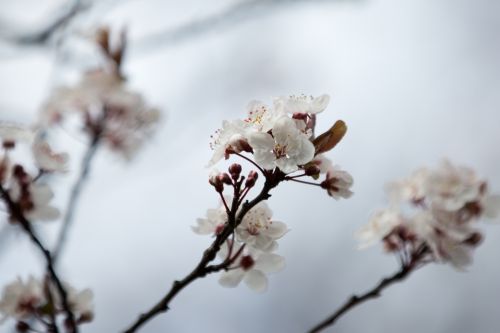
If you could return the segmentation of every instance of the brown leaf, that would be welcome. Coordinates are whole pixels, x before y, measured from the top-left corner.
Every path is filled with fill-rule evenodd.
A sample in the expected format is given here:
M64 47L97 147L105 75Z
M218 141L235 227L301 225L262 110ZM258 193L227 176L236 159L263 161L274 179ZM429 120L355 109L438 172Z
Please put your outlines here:
M313 143L315 147L315 155L326 152L334 148L341 140L347 132L347 128L346 124L342 120L338 120L329 130L314 139Z

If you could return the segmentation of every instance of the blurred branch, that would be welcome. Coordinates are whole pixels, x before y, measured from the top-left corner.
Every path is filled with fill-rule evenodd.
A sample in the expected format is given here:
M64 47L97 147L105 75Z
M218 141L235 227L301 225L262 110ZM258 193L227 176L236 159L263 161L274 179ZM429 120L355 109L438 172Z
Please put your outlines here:
M58 15L43 28L31 33L18 33L6 31L0 31L0 37L12 43L23 46L36 45L45 45L51 38L54 35L60 31L78 15L89 8L90 8L90 3L83 3L82 0L75 0L68 6L64 6L65 8L60 10L61 14Z
M81 162L80 173L77 180L71 190L70 197L65 211L65 215L62 224L53 252L53 259L55 263L62 252L67 240L68 234L74 218L74 215L81 192L88 178L90 171L92 161L98 149L101 137L101 132L104 126L104 115L103 117L99 131L93 134L92 140Z
M142 54L146 54L152 50L156 50L162 47L169 46L194 38L231 24L239 24L250 19L267 15L274 14L273 10L286 9L287 5L300 4L346 2L358 2L364 0L246 0L232 5L218 13L169 29L149 35L133 43L132 53Z
M414 253L412 259L407 263L402 263L400 270L391 276L383 279L373 288L367 292L358 296L359 295L353 295L347 299L341 307L340 307L332 314L308 331L308 333L317 333L322 331L330 326L334 325L340 317L355 307L371 299L374 299L380 297L383 290L396 283L401 282L407 278L412 272L426 264L422 259L428 252L428 247L423 247Z
M67 292L57 274L55 270L54 265L50 251L45 247L32 229L31 222L27 220L19 207L11 198L8 192L0 184L0 195L4 200L8 207L11 215L20 225L22 228L28 235L33 244L38 248L45 258L47 269L52 281L55 285L61 299L63 309L66 315L67 324L72 333L77 333L78 331L73 312L72 312L69 304Z
M235 190L231 209L227 215L227 222L224 228L216 237L210 246L204 252L200 261L193 270L181 280L174 281L171 288L165 296L148 311L140 315L136 321L127 329L123 332L128 333L134 333L156 316L169 310L169 305L179 292L194 281L209 274L223 270L227 270L235 259L237 255L232 259L229 257L220 264L214 265L209 265L215 258L221 247L232 234L241 222L248 211L254 207L259 203L267 199L271 196L270 191L280 183L284 178L284 173L279 172L266 174L266 180L263 187L260 192L253 200L244 202L240 208L239 201L241 193L240 190L243 179L235 184L234 188Z

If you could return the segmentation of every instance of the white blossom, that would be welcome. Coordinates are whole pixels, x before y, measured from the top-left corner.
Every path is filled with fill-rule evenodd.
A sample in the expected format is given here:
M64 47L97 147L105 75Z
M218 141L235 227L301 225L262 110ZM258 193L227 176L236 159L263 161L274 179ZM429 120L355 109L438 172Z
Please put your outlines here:
M298 170L298 165L302 165L307 163L313 159L315 150L313 145L309 140L306 135L302 133L297 129L293 120L287 117L281 117L274 125L272 131L272 135L268 133L254 132L249 134L248 141L253 149L256 163L265 169L273 169L277 167L285 173L290 173Z
M277 121L282 117L286 116L286 114L281 106L276 104L274 108L270 108L262 102L254 100L250 102L247 108L248 118L244 120L256 131L266 133L272 129Z
M227 214L224 206L220 206L219 208L215 209L208 209L206 213L206 218L198 218L196 221L197 225L191 227L193 231L197 234L204 235L215 234L222 229L227 221Z
M31 275L25 283L20 277L15 281L5 286L2 293L2 297L0 301L0 312L2 316L1 322L9 317L19 320L23 319L33 314L34 311L39 307L44 304L45 300L43 292L43 287L41 283Z
M50 172L63 172L67 171L67 164L70 156L66 153L55 153L47 142L43 140L38 136L34 141L32 145L32 151L35 161L35 162L39 169Z
M145 139L150 137L159 121L160 115L158 110L148 106L141 95L128 89L123 79L115 73L110 73L99 70L86 73L78 84L74 87L66 87L57 89L46 104L41 116L41 124L48 125L61 121L69 113L76 113L81 115L87 132L95 135L96 128L103 127L100 134L110 149L119 153L126 159L132 158Z
M483 237L480 231L476 227L477 221L484 217L493 218L499 216L500 196L489 194L486 182L478 178L472 169L453 165L446 161L436 169L420 168L410 177L401 181L393 182L387 187L392 203L392 208L382 211L362 230L361 237L366 243L371 244L381 239L390 251L410 251L410 257L416 251L423 248L428 250L428 255L434 261L448 263L461 270L472 262L473 249L479 245Z
M426 192L434 205L449 211L456 210L462 207L468 202L474 201L479 197L482 183L477 177L474 171L468 168L455 166L445 160L438 169L428 175Z
M69 285L65 283L65 287L68 295L68 300L69 306L71 310L76 316L80 317L80 320L89 321L93 319L94 315L94 309L93 300L94 296L92 290L87 288L80 291Z
M284 111L288 113L294 114L299 113L316 114L321 112L325 110L328 105L330 99L329 95L325 94L317 97L303 95L293 95L285 97L280 97L275 100L275 105L281 105Z
M263 253L256 252L242 255L238 258L235 264L227 271L221 273L219 280L220 284L225 287L237 287L242 280L251 289L259 293L263 292L267 289L268 281L266 274L277 272L281 270L285 267L285 262L283 257L272 253Z
M232 121L224 121L222 128L217 131L212 137L213 141L210 145L213 151L213 155L208 164L209 167L214 165L224 157L228 159L228 152L234 152L239 153L243 151L248 151L248 145L246 137L246 134L248 130L248 126L244 121L238 120Z
M256 249L266 252L271 252L277 248L277 244L276 240L282 237L288 230L286 226L283 222L272 220L272 212L265 202L261 202L247 212L243 219L242 223L237 227L236 232L238 236L238 240Z
M398 226L403 224L404 220L403 216L397 211L390 209L386 209L378 212L373 215L370 220L368 224L364 226L356 233L356 237L360 242L359 248L361 249L372 245L383 240L387 236Z
M6 144L11 143L15 144L17 142L29 143L33 140L34 134L33 136L33 131L27 128L20 125L11 124L7 123L0 123L0 138L2 143Z
M325 188L330 196L337 200L341 198L345 198L346 199L352 197L353 193L350 189L354 183L353 178L347 171L341 170L339 166L332 166L326 173L326 178L321 184L322 187Z
M21 186L17 181L13 181L9 190L9 194L12 200L19 203L19 205L22 210L25 217L29 220L33 220L49 221L57 219L60 215L60 213L58 209L50 205L50 202L54 196L52 191L49 186L45 184L29 183L27 186L27 190L23 191Z

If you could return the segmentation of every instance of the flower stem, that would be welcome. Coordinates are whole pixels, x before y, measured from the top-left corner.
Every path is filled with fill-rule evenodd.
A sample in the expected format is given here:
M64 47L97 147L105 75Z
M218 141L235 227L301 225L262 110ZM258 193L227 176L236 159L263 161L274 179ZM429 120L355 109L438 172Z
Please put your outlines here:
M266 171L260 167L257 163L245 156L239 153L233 153L236 155L246 160L252 164L265 176L266 176Z

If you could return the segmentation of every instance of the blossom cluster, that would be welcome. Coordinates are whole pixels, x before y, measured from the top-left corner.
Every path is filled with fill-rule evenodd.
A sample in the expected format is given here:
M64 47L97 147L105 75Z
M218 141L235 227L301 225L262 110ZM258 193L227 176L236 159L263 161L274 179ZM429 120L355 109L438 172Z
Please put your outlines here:
M272 170L276 168L286 175L301 170L304 176L310 176L316 179L322 174L327 175L320 186L327 190L329 195L337 199L350 197L352 193L350 189L353 183L352 177L345 171L334 165L322 154L333 148L341 139L346 131L346 125L341 121L336 122L330 130L317 137L314 133L317 115L326 109L330 99L328 95L323 95L316 97L302 95L298 96L275 97L272 108L259 101L253 101L247 106L247 118L223 122L223 126L212 137L213 156L207 165L212 166L223 158L229 159L230 154L251 153L254 161L262 170Z
M67 153L58 153L54 152L47 141L45 141L41 132L17 125L9 124L0 124L0 142L2 146L0 153L0 184L8 193L10 198L19 208L25 217L31 220L56 220L59 216L59 211L54 207L49 204L54 194L49 186L37 181L40 175L47 173L60 173L66 171L68 159ZM31 150L32 161L27 163L23 163L19 160L13 159L14 154L19 145L29 146ZM10 214L11 218L16 214ZM12 218L10 222L15 222Z
M25 281L20 278L9 284L4 287L0 301L0 323L9 318L16 320L18 331L23 332L36 329L35 325L44 325L51 321L50 316L56 316L64 312L59 295L51 284L47 280L43 281L31 276ZM69 306L75 316L77 325L91 321L94 315L93 304L93 292L89 289L85 289L80 291L67 284L65 284Z
M222 273L219 280L220 284L226 287L236 287L242 280L252 289L258 292L266 291L267 285L267 278L265 274L279 271L284 268L285 262L283 257L274 253L278 247L277 241L288 231L286 224L272 219L272 212L265 202L261 202L249 211L244 217L241 224L235 230L235 238L226 242L218 254L221 259L229 259L231 263L226 272ZM211 234L215 235L222 231L227 221L227 211L222 203L219 208L207 210L207 216L197 220L197 225L192 227L194 232L202 235ZM226 202L231 202L231 198L226 198Z
M266 290L268 282L266 274L282 270L286 264L283 257L275 253L278 248L278 242L288 231L286 224L273 219L271 210L265 201L268 194L251 204L243 201L249 192L255 185L260 172L264 178L269 190L282 181L291 181L318 186L326 190L329 195L336 199L351 197L353 180L351 175L333 164L324 154L335 146L346 132L346 125L340 120L331 129L315 138L316 116L327 107L329 100L328 94L316 97L302 95L275 98L272 108L257 100L249 103L246 118L223 122L223 126L212 136L213 155L208 166L213 166L223 158L227 159L232 155L236 155L250 162L258 169L250 171L246 177L241 175L242 171L241 165L235 163L229 166L227 172L212 171L209 177L209 182L220 195L222 202L218 208L207 210L206 218L198 219L193 231L198 234L211 234L217 237L227 235L217 254L223 262L223 271L218 280L223 287L236 287L242 280L252 289L258 292ZM325 179L319 183L303 181L303 177L310 177L316 180L323 174ZM223 195L226 185L233 188L231 197Z
M97 31L96 42L100 46L107 61L102 67L88 71L83 76L77 85L70 87L61 87L56 89L43 108L41 115L40 123L45 127L60 123L71 115L79 116L85 132L91 140L102 139L111 150L118 153L126 159L132 158L146 139L152 135L160 118L159 110L148 105L140 93L130 90L127 86L125 78L121 71L121 60L125 51L124 42L115 48L111 48L111 38L106 28Z
M483 237L481 232L476 227L478 221L484 218L496 218L500 212L500 195L491 195L488 190L487 183L476 175L474 171L468 168L454 165L445 160L437 169L422 168L416 171L408 178L388 184L387 189L391 203L390 207L379 211L374 215L368 225L362 228L357 235L361 242L361 248L382 241L386 251L399 254L405 264L411 264L416 260L421 262L434 261L452 264L456 269L463 269L472 262L472 251L481 241Z

